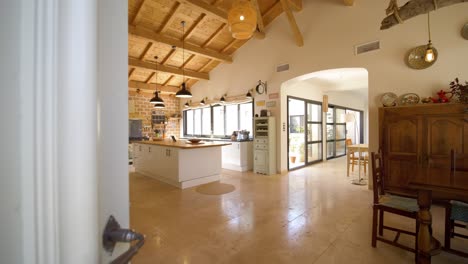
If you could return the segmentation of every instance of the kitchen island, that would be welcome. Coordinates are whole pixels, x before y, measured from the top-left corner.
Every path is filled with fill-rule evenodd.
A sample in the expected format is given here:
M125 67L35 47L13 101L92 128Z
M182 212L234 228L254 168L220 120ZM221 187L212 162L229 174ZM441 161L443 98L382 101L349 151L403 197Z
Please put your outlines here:
M163 141L143 141L135 142L133 150L134 151L133 160L135 171L144 175L172 185L182 189L220 180L222 159L221 154L221 147L232 144L228 142L202 142L195 144L189 143L183 140L175 142L165 140Z

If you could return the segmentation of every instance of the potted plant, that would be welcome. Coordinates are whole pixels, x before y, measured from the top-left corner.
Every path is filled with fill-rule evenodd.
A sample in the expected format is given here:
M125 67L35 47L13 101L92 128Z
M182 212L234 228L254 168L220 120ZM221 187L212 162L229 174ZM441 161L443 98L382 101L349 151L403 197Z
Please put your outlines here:
M297 143L290 139L289 146L289 155L290 163L295 163L297 158L298 153L297 152L297 147L298 147Z
M450 83L450 87L452 95L457 97L459 102L464 104L468 104L468 82L466 81L465 80L465 84L461 83L458 78L454 78L456 79Z

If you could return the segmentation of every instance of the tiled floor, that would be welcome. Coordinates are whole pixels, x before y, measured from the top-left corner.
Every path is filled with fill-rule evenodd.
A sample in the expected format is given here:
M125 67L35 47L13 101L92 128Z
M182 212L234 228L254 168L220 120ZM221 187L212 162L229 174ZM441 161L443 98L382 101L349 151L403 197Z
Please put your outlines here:
M414 263L414 255L408 252L379 242L376 249L370 246L371 230L371 192L365 187L350 184L350 178L346 178L345 162L344 157L281 175L268 176L224 170L221 182L232 184L237 188L232 192L222 195L208 195L197 193L195 188L181 190L135 173L130 173L131 227L147 235L145 245L133 259L133 264L152 263L174 264L263 263L292 263L296 264L307 263L325 264L330 263L362 264L385 263ZM443 233L443 208L433 208L434 234L442 242ZM433 258L433 263L468 263L468 259L461 258L447 253L443 253ZM388 216L385 220L401 227L414 228L414 222L401 218ZM468 241L454 241L455 246L468 248ZM414 239L403 235L402 239L409 245L413 245Z

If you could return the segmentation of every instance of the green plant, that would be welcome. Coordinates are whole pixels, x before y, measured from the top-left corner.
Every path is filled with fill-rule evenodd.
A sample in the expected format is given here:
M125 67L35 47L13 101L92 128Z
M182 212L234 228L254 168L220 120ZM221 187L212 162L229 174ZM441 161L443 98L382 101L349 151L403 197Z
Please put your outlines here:
M458 78L454 78L456 79L450 83L450 87L452 94L458 98L459 102L466 104L468 104L468 83L466 80L464 85L461 83L460 83Z

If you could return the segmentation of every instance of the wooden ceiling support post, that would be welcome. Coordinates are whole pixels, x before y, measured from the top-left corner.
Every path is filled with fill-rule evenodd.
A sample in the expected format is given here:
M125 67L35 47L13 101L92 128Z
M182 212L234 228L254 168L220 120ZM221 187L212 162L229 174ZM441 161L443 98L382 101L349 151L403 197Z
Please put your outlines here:
M286 14L290 25L294 35L297 46L302 47L304 44L303 37L299 29L293 14L289 6L288 1L289 0L280 0L283 9Z
M258 31L259 33L263 33L263 39L265 36L265 31L264 26L263 19L259 5L257 0L252 0L252 2L255 8L257 16L257 23Z
M302 0L288 0L290 8L294 11L298 12L302 10ZM351 0L353 1L355 0Z

